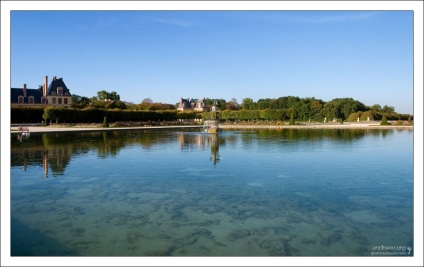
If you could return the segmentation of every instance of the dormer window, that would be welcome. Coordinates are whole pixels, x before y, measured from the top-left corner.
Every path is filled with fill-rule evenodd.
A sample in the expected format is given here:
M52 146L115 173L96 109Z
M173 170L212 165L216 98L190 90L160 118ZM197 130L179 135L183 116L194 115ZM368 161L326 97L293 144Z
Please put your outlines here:
M34 104L34 97L33 96L29 96L28 100L30 104Z
M22 96L18 96L18 103L24 103L24 97Z
M57 95L63 95L63 88L62 87L58 87L57 90Z

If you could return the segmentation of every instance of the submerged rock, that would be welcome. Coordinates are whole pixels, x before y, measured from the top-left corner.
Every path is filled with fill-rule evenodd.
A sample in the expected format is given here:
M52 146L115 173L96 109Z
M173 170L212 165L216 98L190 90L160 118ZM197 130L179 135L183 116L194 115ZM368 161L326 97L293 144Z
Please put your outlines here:
M248 237L251 234L249 230L245 229L238 229L233 231L228 235L228 239L231 241L233 241L239 239Z
M320 244L324 246L328 246L332 244L334 242L338 241L343 237L337 232L335 232L327 236L321 238L320 243Z

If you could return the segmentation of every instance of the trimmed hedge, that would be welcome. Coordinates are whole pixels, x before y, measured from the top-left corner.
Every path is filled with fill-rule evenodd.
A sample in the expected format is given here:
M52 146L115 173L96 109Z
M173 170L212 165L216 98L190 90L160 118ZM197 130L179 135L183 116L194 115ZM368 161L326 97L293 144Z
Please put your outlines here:
M44 112L44 108L42 107L11 107L11 123L41 123L42 119L42 116Z
M40 123L44 121L48 123L52 122L65 123L102 123L105 115L108 117L108 123L120 121L175 121L180 119L185 120L198 119L202 119L202 114L197 112L178 112L175 110L166 110L156 111L152 110L148 111L142 110L122 110L118 109L108 110L97 108L89 108L79 109L69 108L49 107L45 108L41 107L11 107L11 123Z
M108 117L108 122L112 123L120 121L170 121L200 119L210 119L214 117L214 114L210 112L179 112L175 110L165 110L161 111L147 110L122 110L118 109L108 110L93 107L82 109L67 108L49 107L45 108L41 107L11 107L11 123L40 123L44 121L48 124L49 122L68 123L102 123L105 115ZM224 110L219 113L220 120L239 121L257 121L261 120L270 121L281 121L289 119L292 113L296 119L297 114L295 109L268 109L259 110ZM367 116L372 120L381 120L384 115L390 120L414 120L409 114L400 114L394 113L388 114L383 114L378 112L368 111L360 112L351 113L347 121L356 121L359 116L361 120L366 120Z

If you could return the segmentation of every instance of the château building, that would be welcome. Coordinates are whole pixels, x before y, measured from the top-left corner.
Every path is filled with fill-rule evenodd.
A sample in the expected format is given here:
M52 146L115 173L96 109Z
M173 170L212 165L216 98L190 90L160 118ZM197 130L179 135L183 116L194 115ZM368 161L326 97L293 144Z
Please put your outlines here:
M48 82L48 76L45 76L43 85L40 85L38 89L29 89L25 83L22 88L11 88L11 107L22 106L41 106L70 107L72 104L72 97L69 90L63 80L63 78L58 78L54 76L49 86Z
M192 98L190 101L190 98L184 99L185 98L180 98L180 102L177 107L177 110L180 111L207 111L208 109L205 104L204 102L205 98L195 101Z

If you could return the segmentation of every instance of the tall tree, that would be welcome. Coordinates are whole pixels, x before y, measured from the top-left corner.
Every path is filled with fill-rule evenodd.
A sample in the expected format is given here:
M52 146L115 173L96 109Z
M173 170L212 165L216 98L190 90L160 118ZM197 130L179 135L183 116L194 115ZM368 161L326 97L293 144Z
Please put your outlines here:
M226 108L226 109L231 110L239 110L240 108L240 106L235 98L233 98L227 103Z
M114 91L113 91L108 95L109 97L109 99L115 101L120 100L120 95L118 94Z
M257 102L257 108L261 110L262 110L266 109L271 108L271 101L273 101L269 98L265 98L267 99L259 99Z
M395 112L395 108L391 106L385 105L384 107L383 105L382 112L385 113L393 113Z
M143 99L142 103L151 103L149 104L153 103L153 100L151 98L147 98Z
M109 99L109 93L107 91L103 90L99 91L97 93L97 99L100 100L105 100Z
M244 109L251 110L256 109L256 103L250 98L244 98L242 101L241 108Z

